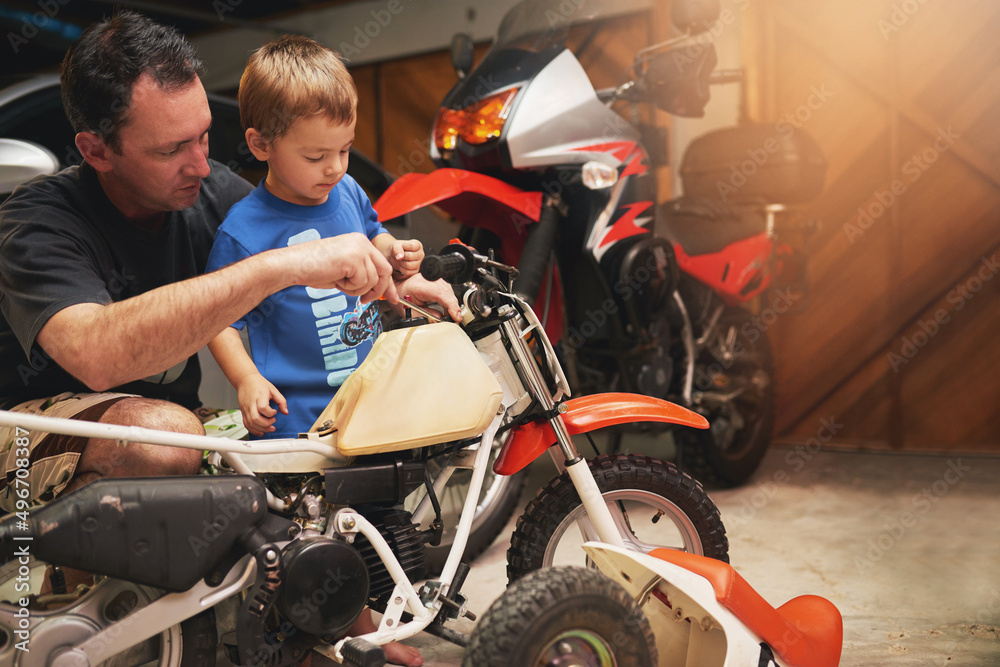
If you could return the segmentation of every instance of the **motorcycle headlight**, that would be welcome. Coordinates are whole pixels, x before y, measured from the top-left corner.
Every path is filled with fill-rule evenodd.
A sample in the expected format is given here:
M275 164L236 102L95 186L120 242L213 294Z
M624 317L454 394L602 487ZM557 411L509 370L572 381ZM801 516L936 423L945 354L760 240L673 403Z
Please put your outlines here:
M434 139L438 150L452 150L456 147L458 137L472 145L481 145L493 139L499 138L518 88L512 88L493 95L464 108L456 110L443 108L439 110L434 126Z

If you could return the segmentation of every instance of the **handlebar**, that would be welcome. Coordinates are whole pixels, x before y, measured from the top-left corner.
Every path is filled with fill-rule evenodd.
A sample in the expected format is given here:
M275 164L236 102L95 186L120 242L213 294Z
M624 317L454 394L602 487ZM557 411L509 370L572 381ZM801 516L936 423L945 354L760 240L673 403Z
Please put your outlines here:
M427 280L443 279L453 285L475 284L476 299L485 307L496 292L510 290L510 284L518 275L518 269L498 262L488 257L476 254L471 248L460 243L452 243L442 249L439 254L426 256L421 263L420 273ZM495 275L498 272L504 275L503 279Z
M477 265L477 259L473 252L466 246L459 243L453 243L442 249L440 254L425 256L421 263L420 272L424 278L431 281L439 279L443 279L450 284L461 284L467 282L473 278Z
M443 278L446 282L453 284L463 282L457 278L467 272L467 260L459 254L451 254L441 256L433 255L425 257L420 266L420 273L426 279L432 281Z

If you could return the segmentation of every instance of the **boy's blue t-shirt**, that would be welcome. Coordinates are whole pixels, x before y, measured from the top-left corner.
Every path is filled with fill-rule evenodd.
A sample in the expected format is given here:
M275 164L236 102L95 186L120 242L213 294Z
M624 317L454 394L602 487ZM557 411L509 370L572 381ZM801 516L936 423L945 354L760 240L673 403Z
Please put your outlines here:
M357 297L348 296L336 289L321 289L293 286L271 295L232 326L238 329L246 327L252 359L259 370L286 398L289 415L276 414L275 433L266 434L264 438L293 437L309 429L340 386L365 358L381 328L377 301L363 306ZM212 271L267 250L352 232L364 233L370 240L387 231L380 224L367 196L353 178L346 174L331 192L326 203L315 206L303 206L287 202L271 194L261 182L253 192L232 207L218 230L206 270Z

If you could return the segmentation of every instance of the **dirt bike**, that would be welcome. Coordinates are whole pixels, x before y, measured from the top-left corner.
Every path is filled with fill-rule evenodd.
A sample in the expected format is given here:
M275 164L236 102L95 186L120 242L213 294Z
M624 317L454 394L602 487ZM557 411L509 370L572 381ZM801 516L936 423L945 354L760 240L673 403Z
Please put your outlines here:
M151 479L102 479L35 509L29 506L27 458L12 480L18 511L0 523L0 601L0 664L70 666L107 664L212 665L220 642L236 665L296 665L312 650L354 666L384 665L383 644L427 631L462 645L468 637L446 626L448 620L474 616L461 589L470 567L461 561L489 465L499 477L515 474L547 451L560 471L524 511L507 554L510 580L562 561L560 547L567 544L578 555L581 537L641 551L673 548L727 560L728 543L718 510L699 483L669 463L637 455L581 456L576 441L596 430L641 420L706 428L703 416L657 398L619 393L571 398L566 376L532 309L509 290L518 270L455 244L444 255L425 258L422 273L463 285L463 324L436 321L433 312L403 319L377 339L368 357L341 387L310 431L296 439L249 441L174 433L0 411L0 422L18 427L14 448L25 447L24 432L36 431L209 450L207 475ZM439 576L424 581L424 545L438 540L445 529L434 505L455 470L469 470L468 492L449 554ZM377 631L356 637L346 634L367 605L383 613ZM67 590L65 568L94 574L96 583ZM401 505L419 487L427 493L411 514ZM435 515L426 531L418 530L426 515Z
M562 566L534 572L507 589L489 608L473 631L462 667L552 666L565 665L656 667L836 667L839 663L843 640L843 622L839 610L827 599L813 595L800 595L775 609L726 562L662 548L644 554L605 544L586 543L584 549L598 570Z
M680 166L685 196L657 205L654 166L666 163L666 137L639 121L639 109L649 104L678 116L700 116L709 99L709 83L739 80L732 71L717 72L714 46L691 37L717 21L719 2L673 2L672 17L685 36L640 51L622 84L612 89L596 91L568 42L573 26L593 26L614 3L529 0L512 7L487 55L472 69L471 42L457 37L452 53L460 79L441 104L434 123L430 151L438 170L401 176L373 205L384 220L434 204L462 223L459 239L521 270L514 291L534 307L549 338L557 346L575 392L627 391L670 400L705 415L712 426L706 432L674 432L679 463L702 482L727 485L741 484L756 470L770 441L774 417L773 363L765 327L754 319L749 307L771 287L780 268L801 266L801 258L776 237L785 209L819 195L826 165L817 145L803 131L777 132L773 126L751 124L715 131L692 142ZM806 303L798 287L777 305L780 311ZM615 110L621 105L632 112L627 118ZM798 238L798 225L785 221ZM590 44L586 34L575 42Z

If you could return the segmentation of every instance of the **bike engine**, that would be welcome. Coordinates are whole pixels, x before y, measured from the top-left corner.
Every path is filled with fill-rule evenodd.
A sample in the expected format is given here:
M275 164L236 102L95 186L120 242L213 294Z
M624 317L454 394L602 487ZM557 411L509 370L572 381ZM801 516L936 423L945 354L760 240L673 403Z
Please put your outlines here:
M369 584L368 567L358 550L344 540L315 534L298 538L279 551L274 545L265 542L256 550L257 570L256 582L243 598L236 616L235 630L220 637L229 659L234 665L272 667L287 667L300 664L311 648L321 641L330 643L344 635L358 618L368 602Z
M342 636L358 618L366 605L369 592L369 577L367 565L357 549L342 540L316 535L296 540L281 552L283 579L276 605L281 614L300 630L316 636Z
M664 344L657 348L656 353L641 364L637 370L636 381L639 393L663 399L668 397L674 369L674 363L670 356L664 353Z
M318 535L301 538L284 549L281 555L283 581L277 603L278 611L300 630L318 636L342 636L358 617L366 604L378 605L386 601L396 585L369 540L359 533L351 544L343 540ZM415 581L424 578L425 556L422 536L412 522L410 513L400 509L359 505L356 510L375 526L389 545L410 580Z
M417 581L425 577L425 568L426 554L424 546L424 538L412 522L410 513L401 509L370 506L360 506L355 509L372 523L388 543L410 581ZM367 563L370 582L369 598L374 609L383 610L395 584L369 540L359 533L353 544Z

